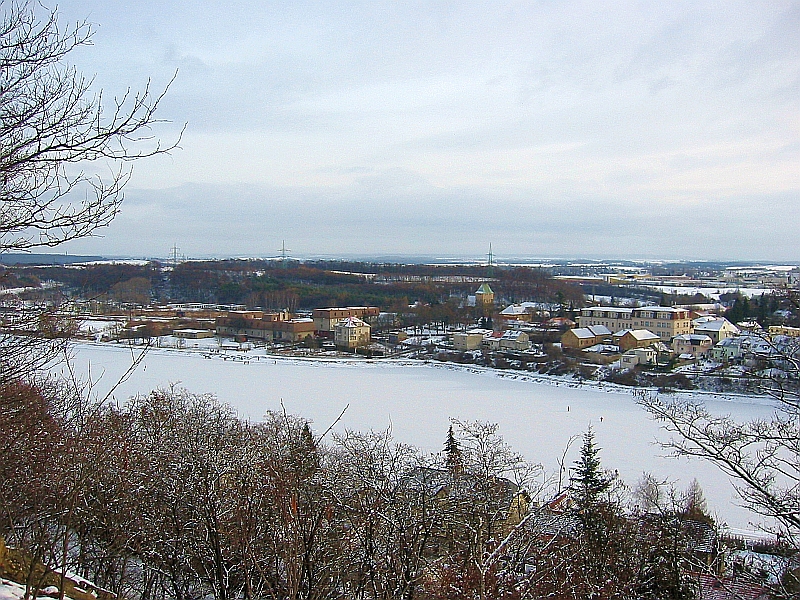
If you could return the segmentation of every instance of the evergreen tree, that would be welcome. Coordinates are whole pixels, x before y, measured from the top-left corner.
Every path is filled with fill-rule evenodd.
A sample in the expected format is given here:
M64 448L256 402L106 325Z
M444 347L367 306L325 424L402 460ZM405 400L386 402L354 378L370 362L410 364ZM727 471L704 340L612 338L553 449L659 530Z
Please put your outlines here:
M445 463L448 470L451 475L458 475L462 473L463 469L463 459L460 446L454 434L452 425L450 425L444 447L445 459Z
M727 311L725 315L728 320L734 323L742 321L749 320L751 316L751 308L749 299L746 296L740 295L734 302L733 306Z
M697 479L693 479L683 496L683 508L682 512L684 516L690 519L707 523L714 526L714 518L710 515L704 494Z
M611 488L613 478L605 474L602 470L599 455L600 448L595 445L593 429L590 427L583 437L583 443L580 456L576 462L570 479L578 510L583 513L597 506L601 500L601 496Z

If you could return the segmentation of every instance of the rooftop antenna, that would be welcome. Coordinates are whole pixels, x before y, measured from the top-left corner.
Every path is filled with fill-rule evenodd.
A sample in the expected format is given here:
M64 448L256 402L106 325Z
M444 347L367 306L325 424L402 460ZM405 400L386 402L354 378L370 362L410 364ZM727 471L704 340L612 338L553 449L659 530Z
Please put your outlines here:
M493 277L493 268L494 264L493 260L494 258L491 241L489 245L489 250L487 254L488 258L488 268L487 273L489 278Z

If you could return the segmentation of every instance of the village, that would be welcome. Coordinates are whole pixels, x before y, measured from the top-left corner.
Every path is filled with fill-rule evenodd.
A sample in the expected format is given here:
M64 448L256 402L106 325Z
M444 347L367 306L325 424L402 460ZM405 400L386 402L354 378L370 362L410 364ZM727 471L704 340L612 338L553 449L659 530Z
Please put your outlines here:
M472 322L452 324L429 322L403 326L402 315L372 306L329 307L292 311L250 310L244 306L189 303L140 308L125 315L81 316L76 337L108 342L131 342L161 347L200 348L213 353L239 353L258 347L283 356L317 357L410 358L530 371L543 375L570 376L584 380L608 381L625 385L735 392L755 392L765 377L781 379L781 357L795 356L800 346L800 327L773 325L764 328L755 320L732 322L725 317L725 307L717 303L675 305L607 306L600 302L567 312L550 303L527 301L505 304L498 302L490 283L484 281L463 302L472 316Z

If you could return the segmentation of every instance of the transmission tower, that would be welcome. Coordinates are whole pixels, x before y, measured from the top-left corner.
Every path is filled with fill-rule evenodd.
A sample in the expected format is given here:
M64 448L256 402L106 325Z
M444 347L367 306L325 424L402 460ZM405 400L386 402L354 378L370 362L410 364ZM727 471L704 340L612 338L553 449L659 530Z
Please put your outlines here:
M174 244L170 251L171 253L171 257L172 267L177 266L178 262L178 255L179 249L176 244Z
M286 264L287 257L291 250L286 248L285 245L285 240L283 240L282 243L282 248L280 249L281 263L282 268L285 268Z

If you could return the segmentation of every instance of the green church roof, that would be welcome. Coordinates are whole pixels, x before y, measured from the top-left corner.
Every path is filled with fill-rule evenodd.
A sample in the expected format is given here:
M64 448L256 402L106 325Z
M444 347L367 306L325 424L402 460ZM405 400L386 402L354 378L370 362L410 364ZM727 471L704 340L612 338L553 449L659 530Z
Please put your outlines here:
M490 286L489 287L488 283L483 283L481 285L476 292L476 294L492 294L494 293Z

